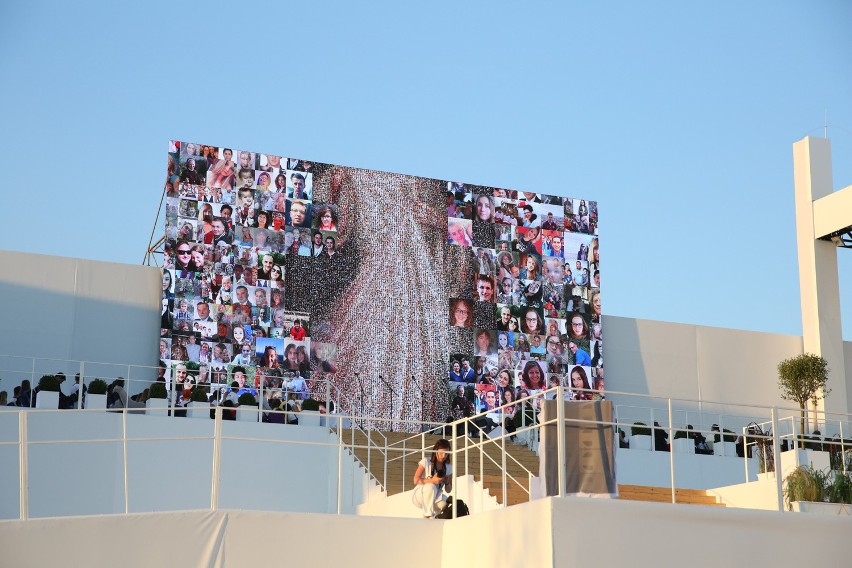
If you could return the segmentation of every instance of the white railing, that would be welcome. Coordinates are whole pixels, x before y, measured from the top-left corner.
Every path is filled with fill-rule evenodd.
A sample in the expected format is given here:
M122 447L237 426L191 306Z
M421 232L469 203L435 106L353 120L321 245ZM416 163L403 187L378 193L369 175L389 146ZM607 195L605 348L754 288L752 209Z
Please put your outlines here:
M484 481L484 465L487 460L496 466L502 478L503 506L507 504L508 483L523 487L523 482L507 472L508 466L517 467L530 479L535 475L506 450L507 438L521 436L534 449L542 424L524 425L514 433L507 432L488 438L476 422L490 413L499 412L501 426L508 407L514 405L525 417L524 406L537 407L544 398L565 399L569 391L563 387L541 392L501 407L450 423L441 423L358 416L354 405L332 381L320 381L311 390L325 395L325 401L335 402L336 414L327 416L328 426L336 429L339 451L351 450L353 458L383 487L387 487L388 466L399 460L403 463L403 489L407 488L405 458L417 454L425 456L431 449L425 441L427 433L450 429L451 457L457 463L462 459L467 473L470 456L479 453L480 479ZM745 472L744 482L749 482L748 449L758 448L764 464L778 464L782 443L791 449L817 443L801 433L799 409L655 397L650 395L608 391L605 396L616 401L613 421L594 423L627 432L637 420L645 420L650 431L663 431L672 446L677 432L686 428L692 420L698 425L690 433L710 438L715 435L724 435L729 428L741 441ZM15 368L3 364L0 376L26 377L34 383L38 374L54 374L62 370L73 381L71 370L79 369L82 384L88 384L97 376L118 377L117 369L126 374L126 392L139 391L156 380L157 367L7 356L0 356L2 362L16 361ZM852 431L850 415L808 410L808 420L824 427L825 440L818 442L841 456L839 468L846 472L849 465L848 451L852 455L852 441L845 438L843 434ZM19 420L19 439L15 442L0 442L0 446L14 444L19 446L21 515L25 519L27 512L27 456L30 445L46 443L28 441L26 426L26 413L21 413ZM218 498L218 477L220 472L222 408L213 406L216 423L213 435L213 486L211 490L211 507L215 508ZM564 493L565 482L564 435L562 428L557 428L560 494ZM390 430L401 425L406 431L418 433L395 443L389 443L382 430ZM264 389L259 385L260 407L254 411L268 416L278 414L262 405L275 392L288 389ZM676 501L676 464L673 450L669 455L669 471L672 501ZM384 476L380 481L374 475L371 461L373 452L382 457ZM142 404L134 405L128 395L128 408L114 409L122 414L126 426L127 413L141 410ZM176 398L172 392L167 413L173 417L185 410L176 405ZM783 511L780 476L775 475L778 492L778 509ZM566 423L561 404L557 406L558 417L548 423ZM356 449L367 450L367 463L363 463L355 454ZM355 437L356 429L364 433L366 444L357 444ZM101 368L113 367L113 373L86 372ZM499 449L499 459L488 453L487 448ZM349 441L344 440L345 426L352 428ZM75 412L87 412L78 403ZM131 378L134 372L146 378ZM127 438L121 440L126 452ZM750 430L750 425L759 427L759 431ZM479 434L473 441L469 433ZM707 426L712 421L718 429Z

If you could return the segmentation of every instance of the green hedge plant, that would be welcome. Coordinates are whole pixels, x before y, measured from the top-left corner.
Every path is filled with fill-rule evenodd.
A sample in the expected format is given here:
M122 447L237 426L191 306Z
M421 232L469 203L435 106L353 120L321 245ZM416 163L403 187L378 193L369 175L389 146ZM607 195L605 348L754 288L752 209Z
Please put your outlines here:
M94 379L88 384L87 391L88 394L103 395L107 393L108 384L102 379Z
M167 391L165 383L159 382L155 382L150 386L149 391L149 398L154 399L167 399Z

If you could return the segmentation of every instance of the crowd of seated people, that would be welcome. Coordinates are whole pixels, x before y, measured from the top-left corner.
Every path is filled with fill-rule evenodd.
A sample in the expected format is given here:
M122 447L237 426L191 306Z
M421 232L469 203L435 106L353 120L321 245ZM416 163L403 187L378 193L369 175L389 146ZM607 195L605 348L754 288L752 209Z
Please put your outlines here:
M200 398L195 391L201 392L211 406L211 418L215 417L215 406L224 407L223 419L235 420L240 396L245 393L257 397L258 391L234 380L229 386L211 389L209 384L196 384L192 377L187 377L179 387L183 387L170 398L174 416L186 416L186 408L189 403ZM259 405L263 422L298 425L297 413L301 412L303 400L307 394L297 381L276 389L267 389L264 393ZM126 407L143 409L152 395L148 387L129 397L125 388L125 379L118 377L107 386L107 409L119 410ZM40 387L32 388L30 379L24 379L19 386L14 387L11 398L8 391L0 391L0 407L35 408ZM75 382L69 394L62 392L61 385L66 379L65 373L54 374L60 385L58 410L77 409L81 401L85 404L88 389L85 384L81 385L79 372L75 377ZM334 411L334 403L330 402L328 406L323 401L319 401L319 412L323 414ZM162 374L156 381L165 382Z

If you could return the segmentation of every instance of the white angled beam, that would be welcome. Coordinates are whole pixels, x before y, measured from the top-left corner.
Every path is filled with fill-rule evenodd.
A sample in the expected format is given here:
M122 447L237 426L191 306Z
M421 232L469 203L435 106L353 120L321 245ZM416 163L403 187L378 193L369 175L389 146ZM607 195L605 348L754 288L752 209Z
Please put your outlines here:
M816 238L821 238L827 235L846 229L852 225L852 185L817 199L813 203L813 219Z
M830 369L828 386L833 391L819 406L827 412L847 413L850 406L847 395L852 389L847 388L843 352L837 256L837 247L831 242L816 240L827 233L819 234L816 227L815 201L829 198L833 199L831 147L828 139L806 137L793 145L795 190L796 218L803 339L804 351L820 355L826 359ZM852 209L847 209L848 222L843 226L852 225ZM820 223L829 223L823 218Z

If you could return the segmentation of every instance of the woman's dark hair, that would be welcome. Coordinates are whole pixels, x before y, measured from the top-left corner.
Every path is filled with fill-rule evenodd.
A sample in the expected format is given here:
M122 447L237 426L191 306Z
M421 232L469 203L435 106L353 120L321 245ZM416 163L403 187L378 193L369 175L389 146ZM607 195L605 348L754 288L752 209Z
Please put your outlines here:
M450 463L451 456L447 452L446 458L442 464L439 464L437 458L437 451L442 450L449 452L451 448L449 441L442 438L435 443L432 449L431 465L433 472L437 472L441 468Z

